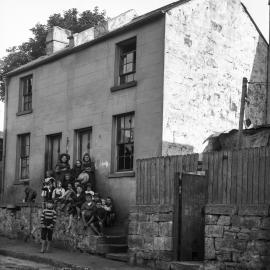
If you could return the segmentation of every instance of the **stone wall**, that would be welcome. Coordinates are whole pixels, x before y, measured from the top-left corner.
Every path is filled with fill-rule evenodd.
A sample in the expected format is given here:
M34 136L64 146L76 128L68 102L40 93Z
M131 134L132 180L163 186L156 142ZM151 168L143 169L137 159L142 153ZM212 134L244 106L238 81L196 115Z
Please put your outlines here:
M30 211L28 204L23 204L15 209L10 209L5 206L0 206L0 235L16 239L22 239L32 241L39 243L40 241L40 217L42 209L39 205L35 204ZM56 247L72 250L78 250L93 253L103 253L101 245L103 241L103 237L94 235L90 228L83 230L82 222L74 219L70 231L67 230L68 222L68 216L66 216L62 213L58 213L53 236L53 246ZM30 214L31 216L31 223L30 220Z
M270 269L270 222L269 205L259 205L236 207L237 206L211 205L206 206L205 227L205 256L206 264L205 269L211 269L215 270L224 269L252 269L256 270L265 269L265 270Z
M160 205L138 205L131 208L129 219L129 233L128 237L129 257L130 263L139 265L148 266L157 269L162 268L162 269L166 268L166 264L169 264L173 257L173 239L172 235L173 231L172 224L173 226L173 210L172 206Z

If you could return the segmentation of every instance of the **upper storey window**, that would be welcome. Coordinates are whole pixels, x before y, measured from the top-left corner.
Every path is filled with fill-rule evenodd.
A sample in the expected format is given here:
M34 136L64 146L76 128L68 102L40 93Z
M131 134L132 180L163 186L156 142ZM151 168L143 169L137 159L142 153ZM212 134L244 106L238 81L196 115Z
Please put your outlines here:
M19 103L19 114L28 113L32 112L32 89L33 77L34 76L30 75L20 79L20 84Z

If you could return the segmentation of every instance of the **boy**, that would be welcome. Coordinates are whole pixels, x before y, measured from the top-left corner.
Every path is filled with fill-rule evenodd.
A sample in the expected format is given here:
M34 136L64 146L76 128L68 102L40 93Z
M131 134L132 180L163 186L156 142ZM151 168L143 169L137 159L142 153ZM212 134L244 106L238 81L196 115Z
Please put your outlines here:
M56 212L57 211L53 210L53 202L49 200L49 201L46 202L46 208L42 211L41 218L41 243L42 241L41 253L44 253L45 251L45 246L48 253L50 250L50 246L52 239L53 231L56 220Z
M83 203L81 208L82 214L82 219L84 227L84 229L86 229L88 225L88 223L92 216L95 210L95 204L92 200L92 195L90 194L86 194L85 196L86 200L87 201Z
M93 215L89 221L88 223L89 223L91 228L97 235L102 236L103 234L103 230L106 216L106 212L104 208L103 208L100 200L99 199L96 203L96 210L95 210Z

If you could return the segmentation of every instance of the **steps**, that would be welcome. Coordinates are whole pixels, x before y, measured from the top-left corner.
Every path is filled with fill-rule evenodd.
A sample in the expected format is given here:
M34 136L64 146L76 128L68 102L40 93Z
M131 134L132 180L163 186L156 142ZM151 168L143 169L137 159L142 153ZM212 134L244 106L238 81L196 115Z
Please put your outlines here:
M98 245L97 248L97 252L102 255L109 259L120 261L124 261L124 262L128 261L128 257L127 252L128 248L127 241L127 236L123 225L119 224L117 225L109 228L105 228L104 233L104 237L100 240Z
M204 269L203 264L203 262L194 262L190 261L188 262L172 262L170 265L170 270L202 270Z

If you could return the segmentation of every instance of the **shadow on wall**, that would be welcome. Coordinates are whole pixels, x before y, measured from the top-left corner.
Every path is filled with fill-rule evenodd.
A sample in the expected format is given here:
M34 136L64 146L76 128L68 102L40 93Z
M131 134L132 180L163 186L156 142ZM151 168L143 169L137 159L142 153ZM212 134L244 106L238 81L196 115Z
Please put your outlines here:
M266 114L267 86L266 81L267 83L267 44L265 40L260 36L257 43L256 52L253 63L252 71L250 75L248 87L247 97L245 111L245 119L251 119L251 124L256 125L261 125L266 123ZM257 83L261 81L263 83Z
M163 141L162 144L162 150L163 148L162 154L163 156L170 155L168 156L175 155L183 155L190 154L194 152L194 146L189 145L185 144L174 143L166 141Z

